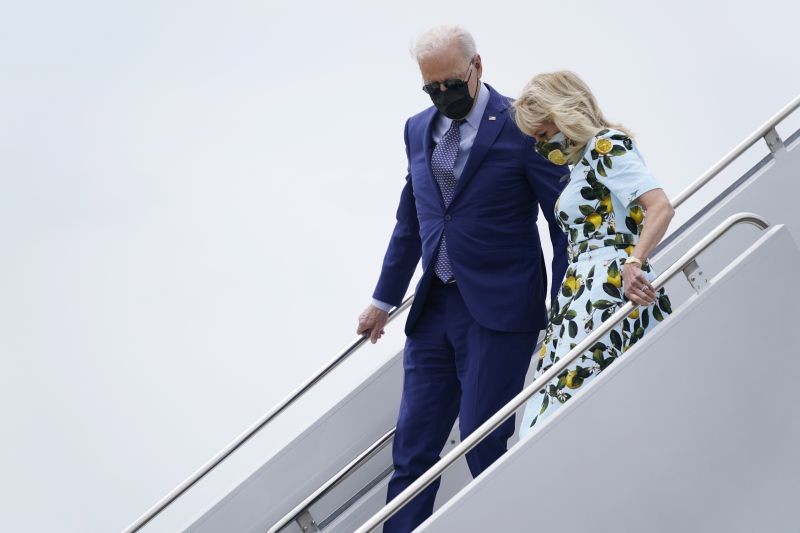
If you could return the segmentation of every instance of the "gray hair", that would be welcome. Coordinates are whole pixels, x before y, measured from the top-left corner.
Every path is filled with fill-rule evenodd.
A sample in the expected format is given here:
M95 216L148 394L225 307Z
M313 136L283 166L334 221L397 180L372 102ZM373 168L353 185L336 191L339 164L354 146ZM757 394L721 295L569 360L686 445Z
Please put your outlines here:
M419 36L412 48L411 53L418 62L427 56L453 43L457 44L461 51L466 62L470 62L477 52L475 41L471 34L461 26L455 25L439 25L429 29Z

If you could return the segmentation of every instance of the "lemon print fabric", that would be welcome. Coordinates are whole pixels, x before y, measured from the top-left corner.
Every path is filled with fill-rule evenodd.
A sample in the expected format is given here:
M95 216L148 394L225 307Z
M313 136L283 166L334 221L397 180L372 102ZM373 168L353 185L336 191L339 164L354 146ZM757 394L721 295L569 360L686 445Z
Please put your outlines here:
M549 161L557 165L565 165L567 162L566 157L560 149L554 149L549 152L547 157Z
M635 201L644 193L661 187L648 170L635 144L621 131L607 129L599 132L587 145L581 158L571 171L568 182L556 204L556 216L568 239L569 265L556 302L551 303L550 319L541 350L534 356L535 376L540 376L625 303L622 273L625 259L633 252L646 219L646 211ZM533 396L526 405L519 436L525 436L539 423L574 395L585 389L592 379L645 336L672 312L669 298L662 289L653 305L636 309L549 383L546 388ZM652 282L657 276L646 263L642 269Z

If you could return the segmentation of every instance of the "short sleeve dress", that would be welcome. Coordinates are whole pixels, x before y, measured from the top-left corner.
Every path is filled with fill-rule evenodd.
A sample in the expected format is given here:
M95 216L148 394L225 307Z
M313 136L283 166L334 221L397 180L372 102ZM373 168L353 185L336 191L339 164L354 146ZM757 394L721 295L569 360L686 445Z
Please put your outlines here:
M647 168L636 145L624 132L604 128L589 142L581 159L571 171L568 182L555 205L556 215L568 238L569 265L556 302L552 302L550 318L542 348L535 360L537 377L547 370L627 301L623 294L621 270L637 242L647 214L635 201L644 193L661 187ZM519 435L525 436L540 422L642 338L671 312L670 299L661 288L653 305L639 307L570 365L541 391L528 400ZM642 269L651 281L657 276L646 262Z

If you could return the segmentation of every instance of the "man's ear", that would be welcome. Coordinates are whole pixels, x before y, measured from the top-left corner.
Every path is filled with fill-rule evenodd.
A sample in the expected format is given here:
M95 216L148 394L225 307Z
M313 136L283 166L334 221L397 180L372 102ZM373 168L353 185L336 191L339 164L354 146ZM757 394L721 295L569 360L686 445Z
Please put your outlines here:
M474 68L475 68L479 78L482 76L482 61L480 55L481 54L476 54L474 61Z

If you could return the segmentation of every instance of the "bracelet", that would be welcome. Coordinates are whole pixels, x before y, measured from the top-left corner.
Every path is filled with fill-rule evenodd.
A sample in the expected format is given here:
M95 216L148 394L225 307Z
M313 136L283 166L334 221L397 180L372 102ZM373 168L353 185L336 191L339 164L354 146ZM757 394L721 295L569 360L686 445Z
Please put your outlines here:
M634 256L629 256L624 263L625 264L638 264L640 268L643 266L643 261L638 258Z

